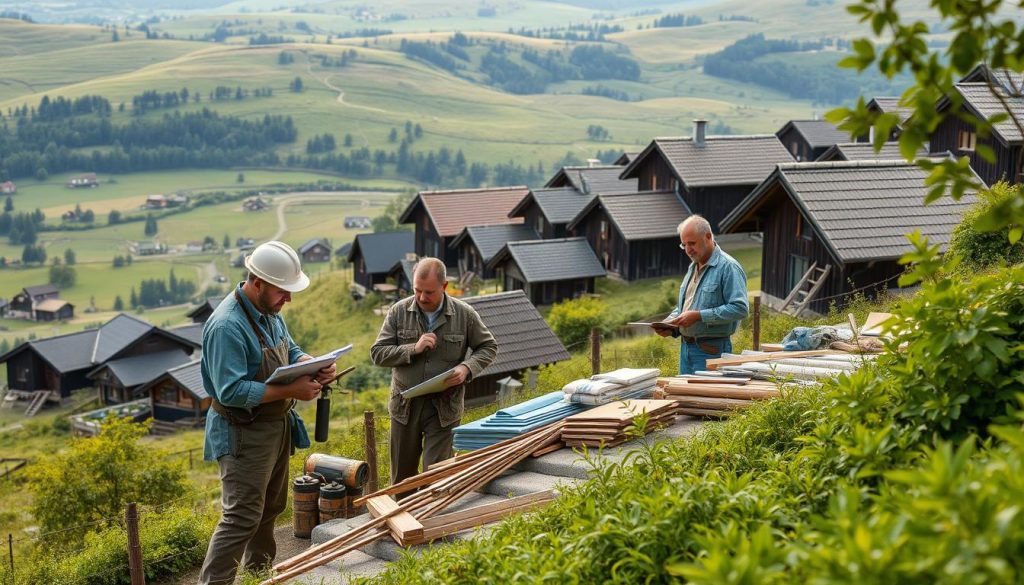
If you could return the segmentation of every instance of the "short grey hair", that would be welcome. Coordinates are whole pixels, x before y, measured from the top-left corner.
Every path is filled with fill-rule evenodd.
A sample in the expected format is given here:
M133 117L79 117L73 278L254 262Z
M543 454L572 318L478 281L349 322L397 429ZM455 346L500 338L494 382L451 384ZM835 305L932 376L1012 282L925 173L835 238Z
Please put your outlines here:
M434 275L437 279L437 283L443 283L447 281L446 268L443 262L437 258L429 257L424 257L417 262L414 268L414 278L419 277L424 277L430 275Z
M677 226L677 233L681 236L686 227L692 224L696 230L698 236L704 236L708 234L713 234L711 226L707 219L700 215L694 214L689 217Z

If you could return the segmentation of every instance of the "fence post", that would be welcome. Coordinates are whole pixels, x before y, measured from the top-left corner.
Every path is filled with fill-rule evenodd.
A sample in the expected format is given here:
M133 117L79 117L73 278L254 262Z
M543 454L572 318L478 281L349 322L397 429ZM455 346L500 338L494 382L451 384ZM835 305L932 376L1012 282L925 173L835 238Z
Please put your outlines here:
M145 585L145 579L142 560L142 553L139 535L138 521L139 521L136 503L132 502L127 504L126 509L126 520L128 540L129 566L130 571L131 585Z
M591 331L590 339L591 343L591 357L592 375L600 374L601 364L601 337L599 328L594 327Z
M369 493L377 492L378 478L378 470L376 448L375 417L374 411L369 410L364 412L365 445L366 457L366 461L368 466L369 476L367 487Z
M11 577L11 582L14 583L15 576L14 565L13 542L13 535L9 532L8 539L9 558Z
M189 469L192 470L194 469L193 462L193 449L189 449L188 453L189 457Z
M754 297L753 320L753 335L752 340L753 350L757 351L760 350L760 329L761 325L760 321L761 313L761 298L759 294Z

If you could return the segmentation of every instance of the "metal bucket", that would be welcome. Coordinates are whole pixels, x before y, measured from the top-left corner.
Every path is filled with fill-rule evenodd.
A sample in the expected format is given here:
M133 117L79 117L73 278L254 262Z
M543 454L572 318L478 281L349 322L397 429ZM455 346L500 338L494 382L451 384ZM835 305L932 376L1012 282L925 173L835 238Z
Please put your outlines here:
M308 474L316 472L323 475L327 481L337 481L342 483L348 488L361 488L368 480L369 469L366 462L318 453L312 453L305 459L304 472Z
M347 491L345 485L337 482L332 482L319 488L319 500L320 522L325 523L331 520L338 519L349 518L347 511L348 505Z
M298 538L310 538L312 529L320 523L318 501L321 483L320 479L309 475L304 475L295 478L292 485L293 497L293 526L294 536Z

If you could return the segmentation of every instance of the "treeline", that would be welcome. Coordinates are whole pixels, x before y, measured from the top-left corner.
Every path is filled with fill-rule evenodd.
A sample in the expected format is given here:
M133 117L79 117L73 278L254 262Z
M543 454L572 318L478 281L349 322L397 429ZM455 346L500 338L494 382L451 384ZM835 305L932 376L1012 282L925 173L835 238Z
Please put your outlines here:
M819 50L832 44L831 40L801 42L784 40L768 40L760 33L738 41L719 52L708 55L704 63L704 72L714 76L757 84L793 97L825 103L839 103L868 91L893 92L893 88L899 86L900 78L889 82L879 74L870 72L860 76L854 76L830 63L788 63L775 60L756 59L763 55L783 53L796 53Z
M626 29L619 25L601 24L573 24L566 27L544 27L536 29L528 29L524 27L517 29L509 28L507 33L532 38L542 38L571 41L578 41L599 42L605 40L605 35L622 32Z
M655 20L653 24L654 28L690 27L704 24L704 20L700 17L696 15L687 15L680 13L665 15Z
M519 55L522 60L535 66L540 70L535 71L511 59L507 48L503 43L493 46L481 61L480 70L488 76L490 83L508 92L519 94L543 93L548 84L572 80L616 79L634 81L640 78L640 66L630 58L594 45L578 46L568 53L552 50L542 53L532 49L524 49Z
M620 101L632 101L632 97L627 92L610 88L599 83L597 86L587 86L581 91L582 95L596 96L603 97Z
M449 43L417 42L401 39L400 50L405 55L424 61L449 72L455 72L460 68L448 47ZM456 48L460 59L468 61L468 54L463 50Z
M108 100L100 96L88 95L73 99L66 99L62 95L52 100L47 96L43 96L38 107L31 111L31 117L36 120L51 121L83 115L90 115L109 116L112 112L112 107ZM23 115L30 115L26 104L23 111ZM13 109L11 115L16 115Z
M177 279L172 268L168 279L146 279L141 282L138 293L133 286L130 295L130 308L149 308L162 306L170 304L177 304L187 302L196 292L196 285L193 281Z
M179 91L160 92L155 90L148 90L143 93L132 97L132 111L134 115L142 115L152 110L176 108L188 104L190 100L194 103L201 103L201 93L197 91L191 93L187 88L183 88ZM208 92L209 101L242 100L252 97L273 97L273 90L270 86L251 89L240 87L218 86Z
M0 19L5 19L20 20L27 23L33 23L35 22L30 15L26 13L22 13L15 11L5 10L0 12Z
M37 240L37 234L45 218L44 213L38 208L32 212L23 212L13 213L13 208L4 211L0 216L0 237L6 236L11 245L34 244Z
M123 126L114 126L108 118L77 117L47 122L21 118L13 130L5 123L0 129L0 175L11 179L76 170L119 173L178 168L224 168L241 165L272 166L280 162L273 150L277 145L296 141L297 132L291 117L265 115L261 122L223 115L205 108L197 112L165 114L161 119L136 119ZM89 147L97 148L89 154L80 149Z

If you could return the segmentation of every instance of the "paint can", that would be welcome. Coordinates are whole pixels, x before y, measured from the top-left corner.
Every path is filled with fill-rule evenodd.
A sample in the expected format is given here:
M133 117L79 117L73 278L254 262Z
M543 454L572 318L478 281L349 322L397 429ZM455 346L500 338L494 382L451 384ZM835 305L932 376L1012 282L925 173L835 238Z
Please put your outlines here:
M338 482L330 482L332 483L320 486L319 495L319 505L320 519L321 523L325 523L331 520L338 519L349 518L347 511L348 506L347 491L345 485Z
M321 483L320 479L311 475L304 475L295 478L292 485L293 497L293 527L294 537L310 539L312 529L320 523L319 517L318 500Z
M308 474L316 472L323 475L328 482L335 481L343 483L346 488L362 488L368 479L369 468L366 462L318 453L312 453L305 459L304 472Z

